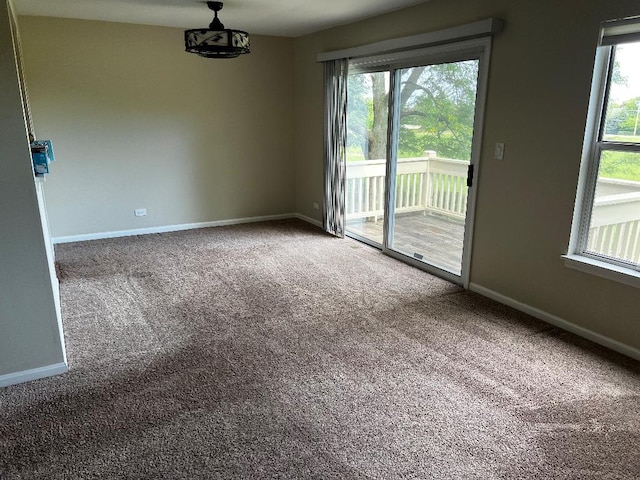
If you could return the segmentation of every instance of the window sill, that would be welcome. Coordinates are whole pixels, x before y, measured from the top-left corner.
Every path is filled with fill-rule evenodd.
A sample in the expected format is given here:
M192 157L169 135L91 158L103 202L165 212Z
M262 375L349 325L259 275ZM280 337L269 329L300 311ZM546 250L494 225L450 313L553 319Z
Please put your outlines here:
M635 287L640 288L640 272L632 269L619 266L580 255L571 254L561 256L565 261L565 266L577 270Z

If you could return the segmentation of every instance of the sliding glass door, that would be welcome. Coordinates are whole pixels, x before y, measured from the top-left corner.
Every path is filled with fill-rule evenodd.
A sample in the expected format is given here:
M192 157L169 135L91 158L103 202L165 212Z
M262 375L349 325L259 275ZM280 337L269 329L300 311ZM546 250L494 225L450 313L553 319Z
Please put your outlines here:
M468 42L461 47L448 46L423 52L415 58L352 60L348 84L347 133L346 234L380 248L388 254L462 284L467 283L473 214L473 173L478 160L485 67L483 63L484 45L472 48Z
M394 251L445 270L457 275L461 275L468 193L467 181L471 156L478 71L478 59L398 69L396 73L400 81L398 126L393 133L393 140L397 145L395 159L395 193L389 209L393 216L388 234L388 247Z

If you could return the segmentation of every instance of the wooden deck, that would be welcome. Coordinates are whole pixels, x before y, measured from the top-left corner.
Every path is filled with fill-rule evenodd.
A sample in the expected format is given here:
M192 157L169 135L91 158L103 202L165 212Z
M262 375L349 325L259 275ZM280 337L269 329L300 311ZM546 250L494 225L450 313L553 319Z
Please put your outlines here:
M415 254L423 256L422 260L426 262L445 269L459 275L461 271L461 267L464 232L464 224L463 220L440 215L420 212L397 215L395 219L395 233L392 244L394 250L412 257L417 258ZM380 244L383 240L383 221L380 217L377 222L364 219L348 221L346 227L347 233L355 234Z

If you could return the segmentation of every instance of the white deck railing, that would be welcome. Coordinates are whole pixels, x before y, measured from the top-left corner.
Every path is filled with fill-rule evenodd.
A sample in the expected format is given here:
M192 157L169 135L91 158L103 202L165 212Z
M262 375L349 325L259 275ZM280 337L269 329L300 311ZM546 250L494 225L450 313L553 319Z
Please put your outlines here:
M427 151L424 157L398 159L395 204L395 213L418 212L434 212L460 219L465 217L467 205L467 192L466 181L468 162L452 159L438 158L435 152ZM640 182L609 179L599 179L590 231L588 249L618 258L623 258L640 263ZM370 218L376 221L384 214L386 160L369 160L347 163L346 220Z
M598 196L595 198L589 234L588 250L616 258L622 258L640 264L640 182L624 181L604 178L599 180L597 187Z
M468 162L459 160L439 158L435 157L435 152L430 152L424 157L399 159L397 167L395 209L396 213L419 211L428 211L437 212L460 218L464 217L467 205L467 194L466 179ZM385 160L368 160L370 161L351 162L347 164L346 214L347 220L369 217L377 218L384 214L385 179L386 165Z

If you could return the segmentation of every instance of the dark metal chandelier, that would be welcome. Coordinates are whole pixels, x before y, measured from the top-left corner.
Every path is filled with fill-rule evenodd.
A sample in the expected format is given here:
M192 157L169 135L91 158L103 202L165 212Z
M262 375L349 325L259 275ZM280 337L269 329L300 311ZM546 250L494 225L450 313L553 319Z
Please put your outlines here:
M187 52L194 53L207 58L234 58L242 54L250 53L249 34L245 31L230 29L226 29L218 17L218 12L223 8L223 3L215 1L208 1L207 4L209 8L215 12L214 17L208 29L191 29L185 31L185 47Z

